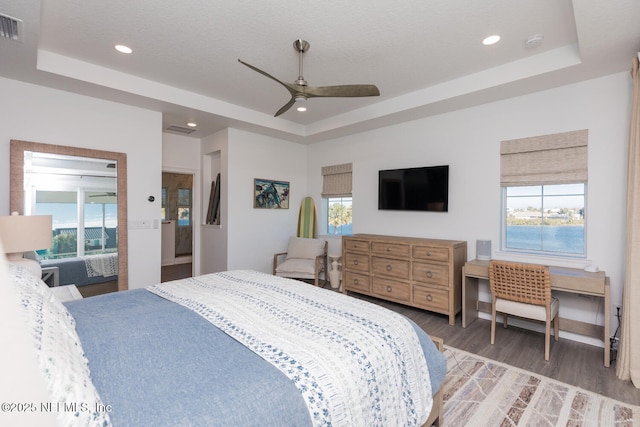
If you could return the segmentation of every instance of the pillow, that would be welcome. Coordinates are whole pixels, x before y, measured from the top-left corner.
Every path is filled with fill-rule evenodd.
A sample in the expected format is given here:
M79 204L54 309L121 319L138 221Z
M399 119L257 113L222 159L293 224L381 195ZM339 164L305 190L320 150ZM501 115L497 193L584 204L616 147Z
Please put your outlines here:
M48 389L50 401L56 409L58 425L73 426L77 425L90 426L105 426L110 425L109 413L100 408L107 408L102 402L91 380L89 368L80 340L75 329L75 321L66 308L52 293L45 283L32 275L18 264L12 264L9 268L11 279L11 285L15 287L24 321L29 332L40 370Z
M288 246L286 259L294 258L309 259L315 259L316 256L323 255L326 242L325 240L308 238L290 237Z

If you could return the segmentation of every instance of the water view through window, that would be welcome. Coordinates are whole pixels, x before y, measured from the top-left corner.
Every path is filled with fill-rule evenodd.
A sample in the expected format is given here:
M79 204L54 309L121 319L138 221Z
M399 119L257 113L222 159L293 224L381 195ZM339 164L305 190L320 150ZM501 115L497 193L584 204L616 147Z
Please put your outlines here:
M585 255L585 184L565 184L561 185L528 186L524 187L507 187L505 191L504 234L503 249L554 254L565 254L574 256Z

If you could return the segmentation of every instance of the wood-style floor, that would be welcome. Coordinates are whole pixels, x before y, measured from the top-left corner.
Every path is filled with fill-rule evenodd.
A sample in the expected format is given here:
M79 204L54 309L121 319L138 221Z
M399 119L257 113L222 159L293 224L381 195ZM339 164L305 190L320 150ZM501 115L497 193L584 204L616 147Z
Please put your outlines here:
M407 316L428 333L444 339L446 345L540 374L629 404L640 405L640 389L635 388L631 382L618 380L615 373L615 361L611 362L611 367L605 368L603 362L603 349L562 338L557 342L551 340L550 358L549 362L544 362L544 334L510 326L505 330L501 324L497 325L495 346L490 344L490 321L482 319L477 320L465 328L461 328L461 316L457 315L455 327L449 325L447 316L350 293L350 295L375 303Z
M190 277L192 277L192 263L183 263L179 264L171 265L161 267L161 282L165 282Z

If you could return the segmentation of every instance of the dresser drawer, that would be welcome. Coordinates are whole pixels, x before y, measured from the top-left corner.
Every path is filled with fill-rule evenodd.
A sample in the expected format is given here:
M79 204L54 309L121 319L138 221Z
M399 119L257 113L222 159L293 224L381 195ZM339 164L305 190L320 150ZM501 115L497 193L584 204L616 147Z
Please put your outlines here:
M409 302L411 293L410 290L411 288L409 284L380 278L374 276L372 286L372 293L381 298L405 302Z
M410 254L410 246L406 244L397 243L375 242L371 242L371 250L372 254L385 255L401 257L408 257Z
M415 245L412 249L412 254L413 258L420 259L428 260L436 262L442 262L446 263L449 262L449 250L446 248L435 247L419 245Z
M343 269L347 270L347 269L364 272L369 272L369 256L362 254L349 252L345 252L343 258Z
M409 279L410 263L408 260L400 260L378 257L372 257L372 273L376 276L385 276L408 280Z
M370 252L369 251L369 242L365 240L361 240L353 239L349 238L344 240L344 250L347 251L366 253Z
M449 269L448 265L427 263L425 262L418 262L414 261L412 267L412 275L413 281L418 282L432 284L445 287L449 287Z
M352 290L358 292L364 292L369 293L371 289L370 282L370 278L368 275L360 274L349 271L345 271L343 274L343 284L344 288L348 290Z
M449 307L449 293L445 290L430 288L418 285L413 285L413 304L424 309L446 313L448 313Z

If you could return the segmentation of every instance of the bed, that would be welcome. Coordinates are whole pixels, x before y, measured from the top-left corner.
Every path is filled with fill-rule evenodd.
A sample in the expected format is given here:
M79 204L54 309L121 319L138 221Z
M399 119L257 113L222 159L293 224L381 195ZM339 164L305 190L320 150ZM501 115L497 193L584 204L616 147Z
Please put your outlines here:
M438 422L442 408L442 385L446 372L446 360L432 339L409 319L374 304L300 282L247 270L217 273L131 290L60 304L43 282L15 266L9 267L22 312L38 355L39 366L44 374L59 425L248 426L311 426L430 425Z
M41 267L58 267L58 280L61 285L73 284L78 287L98 284L111 281L117 281L117 272L118 262L116 253L104 254L70 258L54 259L46 259L40 261Z

